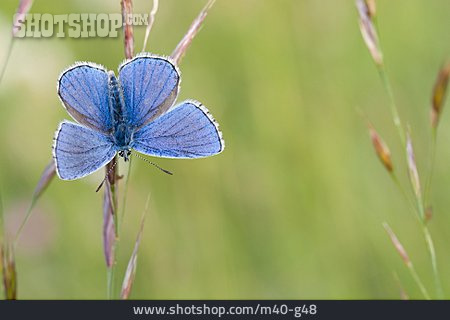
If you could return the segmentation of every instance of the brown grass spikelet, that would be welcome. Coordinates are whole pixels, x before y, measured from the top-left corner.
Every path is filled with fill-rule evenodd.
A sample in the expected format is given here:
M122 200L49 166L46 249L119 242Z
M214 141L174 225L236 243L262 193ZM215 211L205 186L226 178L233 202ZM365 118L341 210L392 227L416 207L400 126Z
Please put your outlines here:
M371 139L373 145L376 153L378 157L384 166L389 172L393 172L393 164L392 162L390 149L384 141L371 124L368 125Z
M17 300L17 274L16 270L15 261L14 249L12 245L5 243L1 249L0 247L0 256L2 266L3 278L3 282L5 297L8 300Z
M436 128L439 122L445 100L450 74L450 62L449 62L441 68L436 79L433 89L432 99L431 122L433 128Z
M367 11L369 16L373 19L375 17L376 13L376 4L375 0L365 0L365 3L367 7Z

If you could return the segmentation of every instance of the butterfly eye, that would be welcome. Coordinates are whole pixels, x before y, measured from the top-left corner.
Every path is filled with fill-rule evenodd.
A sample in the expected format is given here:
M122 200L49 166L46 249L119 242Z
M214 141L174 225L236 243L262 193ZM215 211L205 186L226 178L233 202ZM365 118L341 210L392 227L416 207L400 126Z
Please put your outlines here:
M131 154L131 150L127 150L127 156L130 156Z
M119 154L120 157L123 157L124 156L124 152L122 151L120 151Z

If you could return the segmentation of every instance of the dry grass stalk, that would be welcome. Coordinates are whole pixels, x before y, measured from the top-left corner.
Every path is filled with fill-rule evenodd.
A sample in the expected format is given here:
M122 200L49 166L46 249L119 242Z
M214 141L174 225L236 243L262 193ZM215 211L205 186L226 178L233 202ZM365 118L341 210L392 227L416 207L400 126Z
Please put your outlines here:
M123 22L124 20L124 42L125 56L127 59L131 59L133 57L134 53L134 41L133 28L132 24L127 24L128 20L127 17L131 15L133 11L133 9L132 0L122 0L121 3Z
M114 215L115 213L113 201L111 189L108 181L106 181L105 191L104 195L103 216L103 242L105 259L107 267L111 268L115 262L114 259L115 230L114 223Z
M150 18L149 23L147 26L145 35L144 40L142 52L143 51L147 50L146 49L148 38L149 36L155 20L155 16L158 10L159 4L159 0L153 0L153 4L152 9L150 13Z
M373 22L372 15L375 13L373 8L368 5L369 1L361 0L357 0L356 5L359 15L359 24L362 36L371 55L376 64L380 66L383 64L383 60L381 50L379 46L379 42L377 33Z
M192 41L199 31L207 15L209 10L211 9L215 2L215 0L209 0L208 2L191 25L187 32L172 53L171 56L175 63L179 64L181 60L186 52Z
M369 124L369 131L374 148L378 157L384 166L389 172L393 172L393 165L391 157L391 153L388 147L384 141L377 132L371 124Z
M432 102L431 118L432 128L436 128L439 122L440 117L445 101L450 74L450 61L444 66L442 67L438 75L433 89Z

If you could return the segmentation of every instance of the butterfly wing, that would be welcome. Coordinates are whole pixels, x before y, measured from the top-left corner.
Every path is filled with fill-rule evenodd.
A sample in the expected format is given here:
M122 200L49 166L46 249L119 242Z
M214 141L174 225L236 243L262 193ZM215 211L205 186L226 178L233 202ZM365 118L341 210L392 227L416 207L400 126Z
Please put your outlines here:
M117 149L109 137L93 130L77 124L69 122L62 122L56 132L53 150L53 154L56 165L56 170L59 177L64 180L72 180L81 178L97 170L102 167L107 163L115 156Z
M210 156L220 153L224 148L224 142L220 131L217 124L206 108L196 101L185 101L136 132L135 132L132 143L132 148L144 154L160 157L171 158L198 158Z
M111 132L112 126L111 114L109 108L109 98L108 75L105 69L101 66L89 63L78 63L62 73L58 81L58 94L69 114L79 123L96 130L105 133Z
M142 127L168 110L173 104L176 98L179 88L180 76L176 66L166 58L144 54L136 57L122 64L119 69L119 81L121 85L126 106L125 111L128 123L136 128Z

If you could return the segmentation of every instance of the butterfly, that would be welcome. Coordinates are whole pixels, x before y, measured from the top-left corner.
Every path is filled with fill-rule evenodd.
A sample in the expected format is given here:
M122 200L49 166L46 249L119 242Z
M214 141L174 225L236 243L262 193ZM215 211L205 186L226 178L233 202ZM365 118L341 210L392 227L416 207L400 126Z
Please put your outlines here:
M63 72L58 79L57 88L59 97L68 113L77 123L66 121L61 122L55 134L53 149L53 156L59 178L66 180L72 180L84 177L100 169L112 160L117 154L128 162L132 149L146 155L167 158L200 158L215 155L223 151L224 141L216 121L202 104L193 100L188 100L174 106L180 86L180 72L174 63L168 58L145 53L126 61L119 66L117 78L113 71L108 71L102 66L87 62L79 62Z

